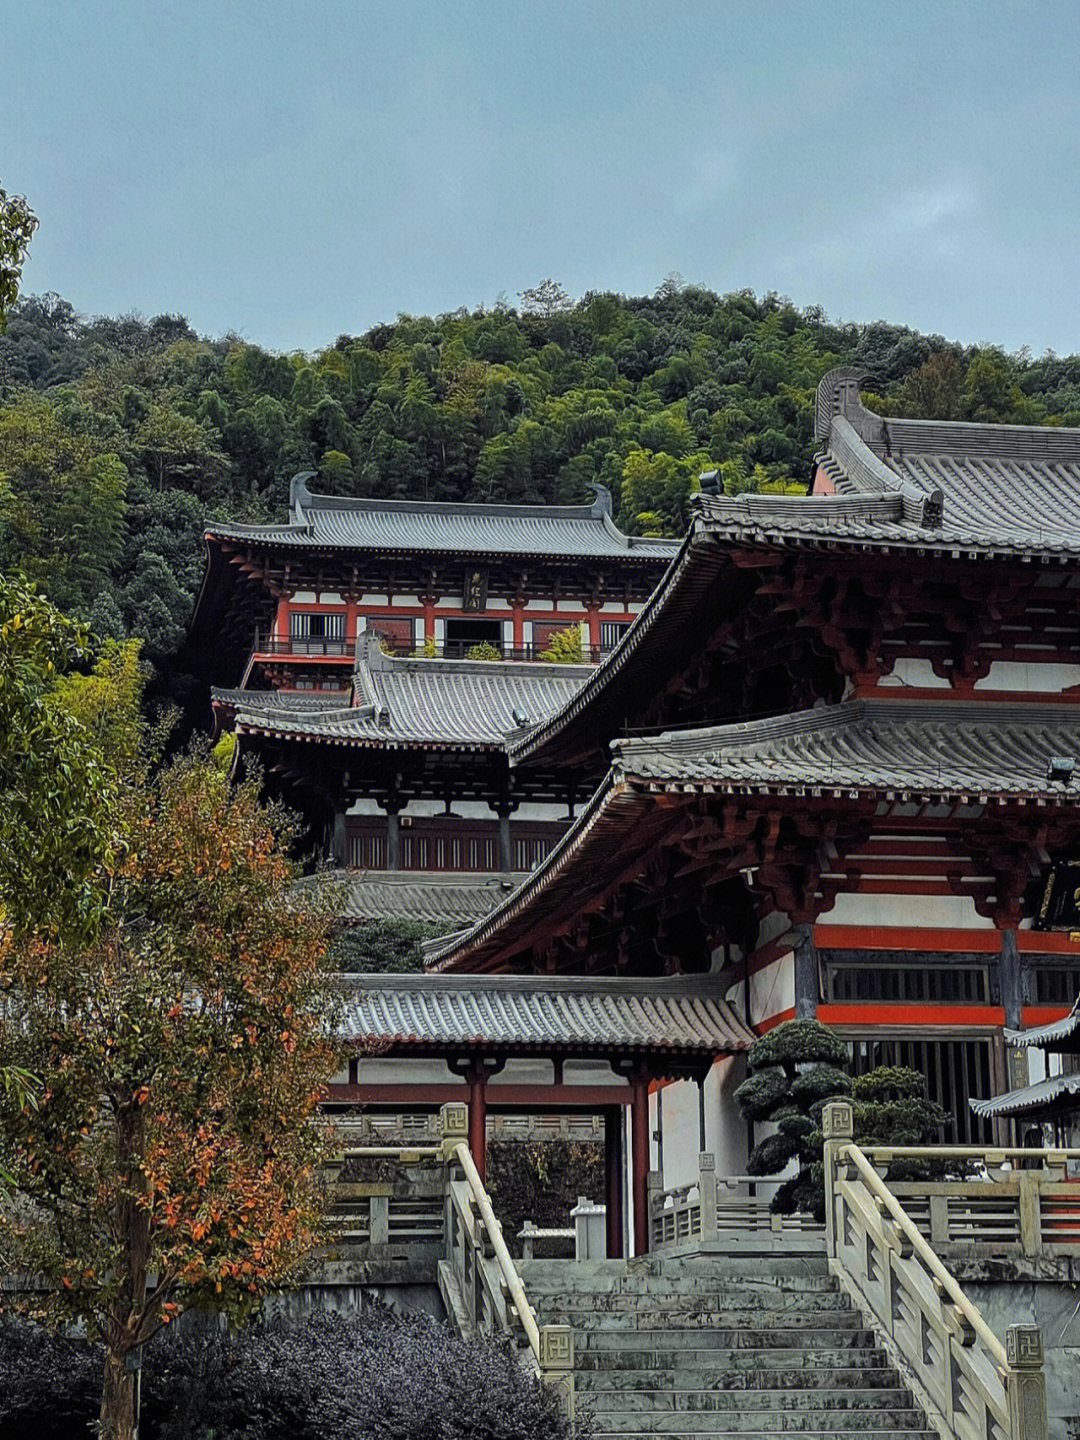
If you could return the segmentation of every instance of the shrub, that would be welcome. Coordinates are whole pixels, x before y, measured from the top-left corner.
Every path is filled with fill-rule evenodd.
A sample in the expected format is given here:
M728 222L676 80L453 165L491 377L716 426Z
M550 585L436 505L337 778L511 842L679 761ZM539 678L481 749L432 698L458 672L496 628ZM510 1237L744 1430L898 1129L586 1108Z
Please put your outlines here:
M540 652L540 660L550 663L581 663L583 659L582 634L580 625L572 625L550 635L547 648Z
M568 1434L554 1398L527 1375L512 1349L489 1341L464 1341L447 1326L422 1313L399 1317L380 1305L346 1316L315 1314L297 1325L259 1324L239 1332L185 1328L158 1338L146 1350L143 1380L143 1440L325 1440L329 1435L364 1440L560 1440ZM83 1440L96 1416L102 1359L99 1351L81 1341L43 1334L28 1326L5 1331L0 1350L0 1440L47 1434L50 1440Z
M482 641L468 648L465 653L465 659L475 661L497 661L502 659L502 652L498 647L488 641Z
M345 973L415 973L423 971L424 957L421 942L443 935L452 927L410 919L377 919L343 927L331 940L327 953L327 968Z

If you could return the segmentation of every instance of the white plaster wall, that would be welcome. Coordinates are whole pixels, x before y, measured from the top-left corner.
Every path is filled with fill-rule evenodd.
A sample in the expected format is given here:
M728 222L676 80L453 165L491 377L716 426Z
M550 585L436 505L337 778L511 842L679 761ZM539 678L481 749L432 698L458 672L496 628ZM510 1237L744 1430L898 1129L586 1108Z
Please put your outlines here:
M689 1183L697 1177L697 1161L699 1141L699 1101L697 1084L690 1081L679 1081L665 1086L657 1095L662 1107L663 1173L665 1187Z
M986 678L976 682L975 689L1006 691L1035 691L1051 693L1059 693L1069 688L1080 685L1080 665L1053 663L1027 663L1004 661L993 661Z
M387 593L362 594L358 603L362 606L376 605L385 606L389 604L389 598Z
M385 811L381 809L374 799L367 797L361 797L348 809L347 814L355 816L381 817L385 815Z
M399 595L395 594L391 603L391 607L408 607L417 608L422 606L423 602L419 596L411 595Z
M557 803L523 802L512 814L512 820L545 821L566 821L566 805Z
M881 687L896 688L911 687L948 690L950 685L948 680L935 674L928 659L901 657L896 660L892 671L878 682Z
M458 1076L453 1073L444 1061L433 1059L420 1060L416 1059L381 1057L360 1057L358 1061L358 1084L399 1085L403 1088L402 1104L407 1103L407 1091L410 1086L449 1083L462 1085L463 1099L467 1088Z
M993 922L978 915L970 898L958 896L876 895L840 894L831 909L820 918L824 923L841 925L925 928L955 928L989 930L994 929Z
M758 1025L772 1017L792 1008L795 1003L794 961L792 953L788 952L773 963L755 972L749 977L750 1011L749 1018L754 1025Z

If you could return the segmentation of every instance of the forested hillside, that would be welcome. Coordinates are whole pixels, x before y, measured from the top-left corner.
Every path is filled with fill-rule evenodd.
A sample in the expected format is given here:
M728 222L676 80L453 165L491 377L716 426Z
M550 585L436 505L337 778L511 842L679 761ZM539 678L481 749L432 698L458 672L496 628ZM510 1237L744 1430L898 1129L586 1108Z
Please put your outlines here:
M596 480L613 490L620 523L630 531L679 534L699 471L719 466L726 490L805 487L812 461L811 411L817 380L836 363L855 364L865 372L868 403L889 413L1080 426L1080 358L1009 356L992 347L966 348L888 324L833 326L819 310L799 310L775 295L715 294L671 279L651 298L592 293L572 304L551 281L524 294L521 310L502 305L430 318L405 316L357 336L343 335L317 355L274 355L232 336L203 340L180 317L84 319L58 296L24 298L0 340L0 570L23 569L64 609L85 619L103 636L140 636L150 659L164 669L183 639L202 568L201 529L209 514L244 520L285 517L289 478L299 468L318 472L317 487L333 493L539 503L583 500Z

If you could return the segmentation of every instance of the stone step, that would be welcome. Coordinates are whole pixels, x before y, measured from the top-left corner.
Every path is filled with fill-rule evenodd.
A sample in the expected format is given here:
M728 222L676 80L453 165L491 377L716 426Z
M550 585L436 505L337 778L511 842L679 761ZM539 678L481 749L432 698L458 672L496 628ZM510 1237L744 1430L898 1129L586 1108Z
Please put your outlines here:
M702 1310L698 1311L662 1310L653 1307L615 1312L576 1308L543 1309L543 1323L565 1323L582 1333L602 1330L613 1334L644 1329L665 1329L681 1332L701 1330L764 1331L825 1328L858 1329L863 1325L862 1317L852 1310L810 1311L795 1313L787 1309L753 1310Z
M630 1330L585 1330L575 1337L577 1345L585 1349L609 1350L628 1349L683 1350L691 1337L695 1347L728 1350L787 1349L855 1349L874 1348L873 1331L831 1323L785 1328L775 1326L760 1330L724 1327L695 1327L689 1337L687 1332L670 1328L640 1327Z
M773 1283L835 1288L835 1281L828 1271L824 1256L802 1256L781 1259L775 1256L710 1256L666 1259L662 1263L654 1258L627 1261L522 1260L516 1263L526 1286L604 1290L638 1287L646 1283L664 1286L679 1282L706 1281L710 1287L720 1287L727 1283L759 1285Z
M576 1381L579 1391L590 1394L595 1390L651 1390L657 1388L708 1392L718 1395L731 1395L733 1403L772 1405L770 1400L756 1401L747 1392L788 1392L833 1394L845 1390L884 1390L900 1388L901 1382L896 1371L886 1364L863 1364L857 1367L845 1367L842 1363L833 1368L792 1368L776 1370L757 1367L743 1370L717 1369L710 1365L661 1368L662 1367L592 1368L577 1371ZM746 1352L757 1356L764 1352Z
M583 1390L582 1394L595 1413L643 1411L736 1412L741 1415L769 1412L782 1415L786 1422L790 1411L806 1412L831 1411L865 1415L865 1411L886 1412L914 1410L914 1400L894 1376L891 1388L854 1388L821 1390L803 1389L745 1392L717 1391L712 1389L666 1388L634 1390L610 1388Z
M699 1286L676 1292L648 1291L575 1292L546 1293L528 1285L527 1293L534 1306L545 1313L578 1311L615 1314L629 1311L662 1310L666 1313L728 1310L803 1313L844 1311L852 1309L850 1300L839 1291L814 1291L766 1289L755 1291L750 1288L706 1290Z
M696 1440L703 1435L716 1435L717 1431L699 1429L692 1417L667 1416L642 1422L646 1428L615 1430L598 1427L592 1434L591 1440L649 1440L661 1433L669 1440ZM937 1432L927 1428L883 1428L875 1423L873 1427L858 1431L863 1440L939 1440ZM836 1440L838 1432L826 1424L822 1429L800 1431L804 1440ZM760 1430L740 1432L740 1440L775 1440L778 1433L774 1427ZM847 1436L853 1432L841 1432Z
M800 1433L846 1435L885 1431L908 1435L927 1431L927 1422L921 1412L911 1409L883 1409L876 1411L850 1411L803 1410L798 1412L703 1412L692 1414L664 1409L633 1411L602 1411L594 1407L592 1411L598 1433L614 1434L647 1430L653 1434L682 1433L688 1431L696 1435Z
M734 1377L743 1373L764 1375L770 1372L828 1372L863 1368L886 1369L888 1364L884 1351L866 1347L853 1354L852 1347L774 1348L731 1348L691 1346L684 1343L665 1347L633 1346L602 1348L579 1344L575 1353L575 1364L578 1371L621 1372L707 1370L719 1377L722 1372L728 1385L734 1389Z

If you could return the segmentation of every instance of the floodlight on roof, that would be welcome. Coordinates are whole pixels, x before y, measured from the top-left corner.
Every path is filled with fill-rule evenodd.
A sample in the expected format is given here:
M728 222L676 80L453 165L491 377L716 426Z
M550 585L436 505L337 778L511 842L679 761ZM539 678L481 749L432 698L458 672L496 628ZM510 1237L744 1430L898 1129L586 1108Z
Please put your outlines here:
M512 719L519 728L528 724L528 716L521 707L515 706L512 710Z
M1073 777L1075 766L1075 758L1070 756L1054 756L1049 760L1047 772L1047 779L1049 783L1069 784Z

